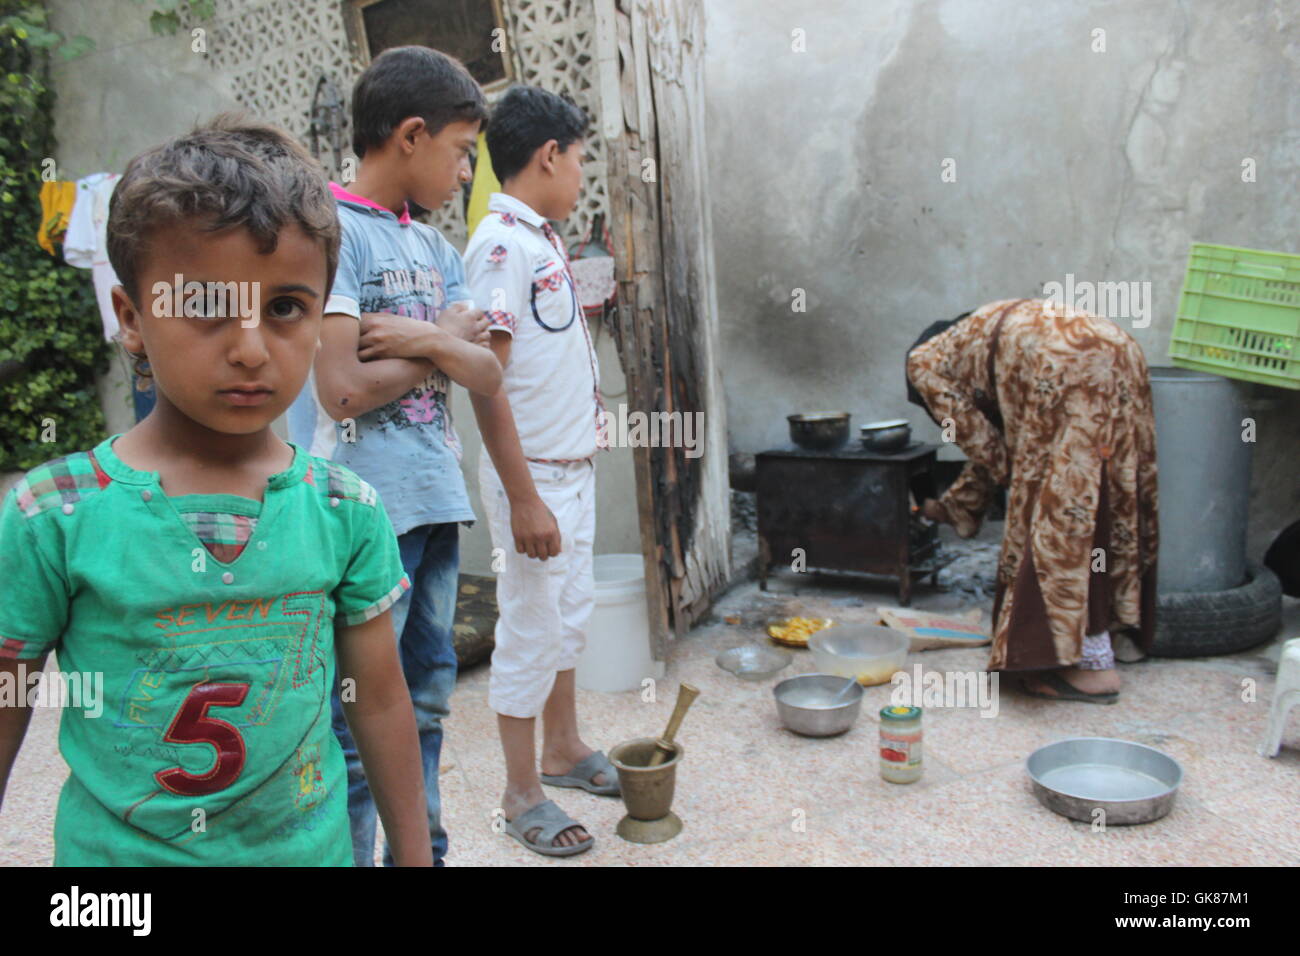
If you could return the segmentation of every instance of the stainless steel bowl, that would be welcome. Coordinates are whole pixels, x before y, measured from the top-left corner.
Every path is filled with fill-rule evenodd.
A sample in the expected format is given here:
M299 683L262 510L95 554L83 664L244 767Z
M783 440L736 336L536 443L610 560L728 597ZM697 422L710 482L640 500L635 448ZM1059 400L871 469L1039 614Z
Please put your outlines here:
M860 428L860 436L863 447L869 451L886 452L898 451L907 447L911 438L910 424L905 418L864 424Z
M716 657L715 661L719 667L745 680L757 681L771 677L789 665L793 659L789 653L772 648L753 644L746 644L722 652Z
M1091 823L1098 819L1095 810L1102 809L1104 825L1127 825L1155 821L1170 812L1183 777L1182 768L1176 760L1156 749L1139 743L1110 738L1080 737L1064 739L1037 749L1029 756L1026 765L1037 798L1047 808L1075 820Z
M843 733L851 728L859 716L863 694L862 688L853 679L824 674L805 674L783 680L774 687L774 695L779 716L785 728L802 735L817 737L832 736ZM855 689L844 703L835 703L835 697L844 690L846 684L853 684Z
M847 442L849 434L850 413L839 411L818 411L787 416L791 440L796 446L810 450L837 450Z

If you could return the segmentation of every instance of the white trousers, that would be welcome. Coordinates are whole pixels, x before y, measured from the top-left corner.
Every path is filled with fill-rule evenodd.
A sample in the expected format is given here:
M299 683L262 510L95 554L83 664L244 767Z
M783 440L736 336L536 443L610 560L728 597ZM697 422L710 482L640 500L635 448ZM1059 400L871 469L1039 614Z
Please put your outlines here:
M593 552L595 525L595 468L592 460L566 464L528 463L537 491L556 518L561 534L561 554L543 561L516 552L512 533L510 503L486 450L480 458L480 490L493 544L493 569L496 573L498 611L489 683L489 704L496 713L519 718L539 717L553 687L557 673L574 668L586 642L586 631L594 606Z

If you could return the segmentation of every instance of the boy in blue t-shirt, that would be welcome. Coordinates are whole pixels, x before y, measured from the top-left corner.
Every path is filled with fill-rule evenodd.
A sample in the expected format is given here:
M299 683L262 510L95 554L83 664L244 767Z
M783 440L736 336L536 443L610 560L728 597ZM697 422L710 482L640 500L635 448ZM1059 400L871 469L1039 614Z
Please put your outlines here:
M121 283L111 292L125 347L156 382L157 403L142 423L89 449L29 470L0 505L0 677L39 673L49 649L57 652L60 672L102 680L103 713L63 709L59 747L72 772L61 793L55 827L55 863L69 865L351 865L345 761L333 730L329 702L337 671L355 690L344 710L365 759L395 856L402 864L431 864L416 728L396 649L390 608L408 586L390 523L373 488L347 469L280 440L269 427L300 391L310 369L338 256L339 222L318 165L281 130L227 116L132 159L114 194L108 226L108 254ZM28 707L0 706L0 799L30 715Z
M316 454L349 467L379 491L397 534L402 561L413 586L393 607L393 618L420 736L434 865L441 865L448 841L440 822L439 769L443 718L447 716L457 668L452 637L458 582L458 523L475 519L460 469L460 450L447 403L451 380L478 394L495 394L501 383L501 368L489 347L488 323L465 287L461 257L440 232L410 219L411 202L432 210L454 198L472 175L469 158L488 110L481 89L458 62L427 47L412 46L385 50L359 78L352 97L353 147L361 162L355 181L346 187L331 183L343 232L338 273L325 313L313 379L290 411L290 433ZM365 776L336 698L334 722L348 760L352 833L357 866L373 864L376 813Z

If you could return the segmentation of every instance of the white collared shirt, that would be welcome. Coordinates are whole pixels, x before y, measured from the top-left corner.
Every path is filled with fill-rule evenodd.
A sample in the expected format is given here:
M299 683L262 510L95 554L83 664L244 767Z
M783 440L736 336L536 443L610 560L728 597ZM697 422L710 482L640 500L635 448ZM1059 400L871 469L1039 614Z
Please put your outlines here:
M546 220L522 201L500 192L491 194L487 216L483 217L464 253L467 282L477 306L485 311L492 326L513 336L510 358L504 370L503 384L514 418L524 456L532 460L569 461L589 458L607 445L600 427L604 410L599 391L599 366L562 244L545 235Z

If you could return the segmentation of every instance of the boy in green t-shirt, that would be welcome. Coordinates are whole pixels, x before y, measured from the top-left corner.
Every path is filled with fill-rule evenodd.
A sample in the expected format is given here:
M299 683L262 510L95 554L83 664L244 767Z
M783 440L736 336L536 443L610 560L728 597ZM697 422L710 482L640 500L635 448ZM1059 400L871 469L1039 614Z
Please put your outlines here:
M280 440L269 427L301 390L315 356L322 316L338 259L339 225L320 167L282 131L227 116L132 159L113 196L108 229L109 258L122 284L112 291L124 345L155 378L158 403L132 430L29 471L0 505L0 678L36 673L54 648L60 672L102 682L101 710L64 708L59 747L72 772L61 793L55 827L55 863L66 865L351 865L345 765L331 725L330 694L339 673L345 710L398 864L431 863L417 734L388 609L408 587L391 525L374 490L349 470ZM0 799L31 714L27 706L0 706Z

